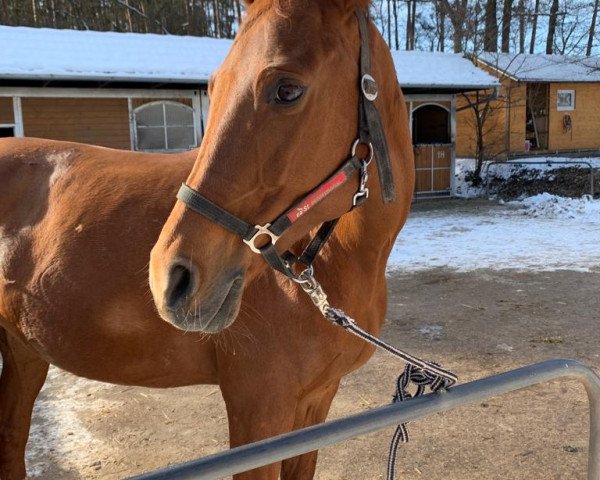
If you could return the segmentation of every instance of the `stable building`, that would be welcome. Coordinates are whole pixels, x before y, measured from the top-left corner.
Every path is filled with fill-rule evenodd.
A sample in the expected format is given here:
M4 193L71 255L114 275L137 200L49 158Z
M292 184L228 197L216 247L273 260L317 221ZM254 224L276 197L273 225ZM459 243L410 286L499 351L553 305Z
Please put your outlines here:
M207 82L226 56L232 44L231 40L182 36L45 29L0 26L0 42L3 52L0 58L0 136L27 136L86 143L115 148L159 152L178 152L199 146L208 114ZM399 82L406 97L416 161L416 196L450 196L453 190L454 163L457 152L457 96L482 91L493 94L499 85L498 79L474 66L472 62L457 54L392 51Z
M598 133L600 126L600 59L593 57L572 57L556 55L501 53L484 53L476 59L478 65L496 77L502 83L498 97L490 103L491 112L483 133L485 157L503 159L525 154L572 153L597 152L600 148ZM460 121L461 155L474 157L476 141L474 129L467 129L471 113L464 112L465 121Z
M232 40L161 35L46 29L0 26L0 43L2 50L0 57L0 136L28 136L88 143L114 148L161 152L183 151L198 146L201 140L208 111L207 85L209 77L229 51Z
M457 141L457 132L463 130L469 126L457 126L457 106L462 96L479 91L481 95L493 97L500 86L498 79L474 65L471 61L458 54L438 52L394 51L392 53L399 82L402 88L407 104L415 156L416 179L415 184L415 197L431 197L450 196L454 189L455 158L460 145Z

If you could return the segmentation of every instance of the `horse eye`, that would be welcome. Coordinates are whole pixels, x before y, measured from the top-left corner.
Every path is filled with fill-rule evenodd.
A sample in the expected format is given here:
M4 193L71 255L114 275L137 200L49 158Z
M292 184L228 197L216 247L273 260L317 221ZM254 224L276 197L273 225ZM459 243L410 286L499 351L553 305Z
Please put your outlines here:
M282 104L289 104L294 102L301 98L304 92L304 88L300 85L294 84L288 83L290 84L283 84L279 85L276 95L276 99L277 103Z

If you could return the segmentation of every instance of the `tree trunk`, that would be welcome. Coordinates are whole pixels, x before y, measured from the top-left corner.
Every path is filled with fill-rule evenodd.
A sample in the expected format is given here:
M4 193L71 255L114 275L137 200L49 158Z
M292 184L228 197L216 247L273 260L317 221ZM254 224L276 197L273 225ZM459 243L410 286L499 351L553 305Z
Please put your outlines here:
M411 17L410 41L410 50L415 50L416 28L416 4L417 4L416 0L412 0Z
M389 48L392 48L391 31L391 0L387 0L387 27L388 44Z
M132 14L130 7L129 0L125 0L127 1L125 2L127 7L126 9L126 13L127 21L129 26L129 30L130 32L134 32L133 25L132 17L131 12Z
M239 26L242 22L242 16L241 9L240 0L235 0L236 13L237 13L238 28L239 30Z
M559 0L552 0L552 3L550 11L549 23L547 39L546 44L546 54L552 54L554 45L554 39L557 21L557 15L559 7Z
M599 0L595 0L591 23L589 33L588 41L586 51L586 56L591 56L595 31L597 16L599 5Z
M485 11L485 19L484 42L483 48L485 52L497 52L498 37L497 16L497 0L487 0Z
M221 38L221 29L220 18L219 14L218 1L217 0L213 0L213 14L215 31L215 35L217 38Z
M535 4L534 9L532 23L532 31L531 36L529 53L533 55L535 48L535 42L536 38L537 24L539 9L540 0L535 0Z
M512 14L512 10L513 0L504 0L502 22L502 29L501 48L502 52L508 53L510 44L510 29Z
M397 0L392 0L393 13L394 17L394 29L395 49L399 51L399 38L398 23L397 4Z
M405 49L406 50L410 50L410 40L411 18L411 0L407 0L406 4L407 6L406 28ZM394 9L395 18L396 16L396 10Z
M454 53L462 53L465 29L467 6L467 0L456 0L453 5L450 5L449 0L442 0L444 10L448 15L453 28L453 47Z
M519 53L523 54L525 51L525 28L526 24L525 19L525 0L519 0L518 6L519 18Z
M32 14L33 25L36 26L38 22L37 14L36 1L37 0L31 0Z
M439 27L439 51L444 52L445 50L445 26L446 14L445 9L442 3L438 3Z

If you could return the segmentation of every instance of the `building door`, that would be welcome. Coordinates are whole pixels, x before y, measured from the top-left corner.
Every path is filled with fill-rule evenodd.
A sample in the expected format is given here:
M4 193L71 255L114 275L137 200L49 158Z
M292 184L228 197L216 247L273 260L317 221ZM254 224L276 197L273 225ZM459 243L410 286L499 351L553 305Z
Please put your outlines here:
M546 83L527 83L526 134L526 141L525 150L548 150L548 121L549 99L549 85Z
M416 178L415 183L415 195L420 197L449 195L451 190L452 144L450 129L450 114L447 108L437 104L425 104L417 107L412 114L412 131L415 159Z

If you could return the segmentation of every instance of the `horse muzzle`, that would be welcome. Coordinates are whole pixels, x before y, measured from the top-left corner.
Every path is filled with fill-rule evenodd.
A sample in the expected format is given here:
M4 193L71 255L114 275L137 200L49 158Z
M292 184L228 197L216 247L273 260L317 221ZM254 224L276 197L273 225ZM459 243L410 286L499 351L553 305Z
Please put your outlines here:
M202 288L197 270L191 262L178 261L172 264L168 271L162 296L156 303L161 317L180 329L188 331L198 331L208 333L217 333L231 325L239 313L244 282L244 272L240 270L222 274L218 280L210 282L209 288Z

